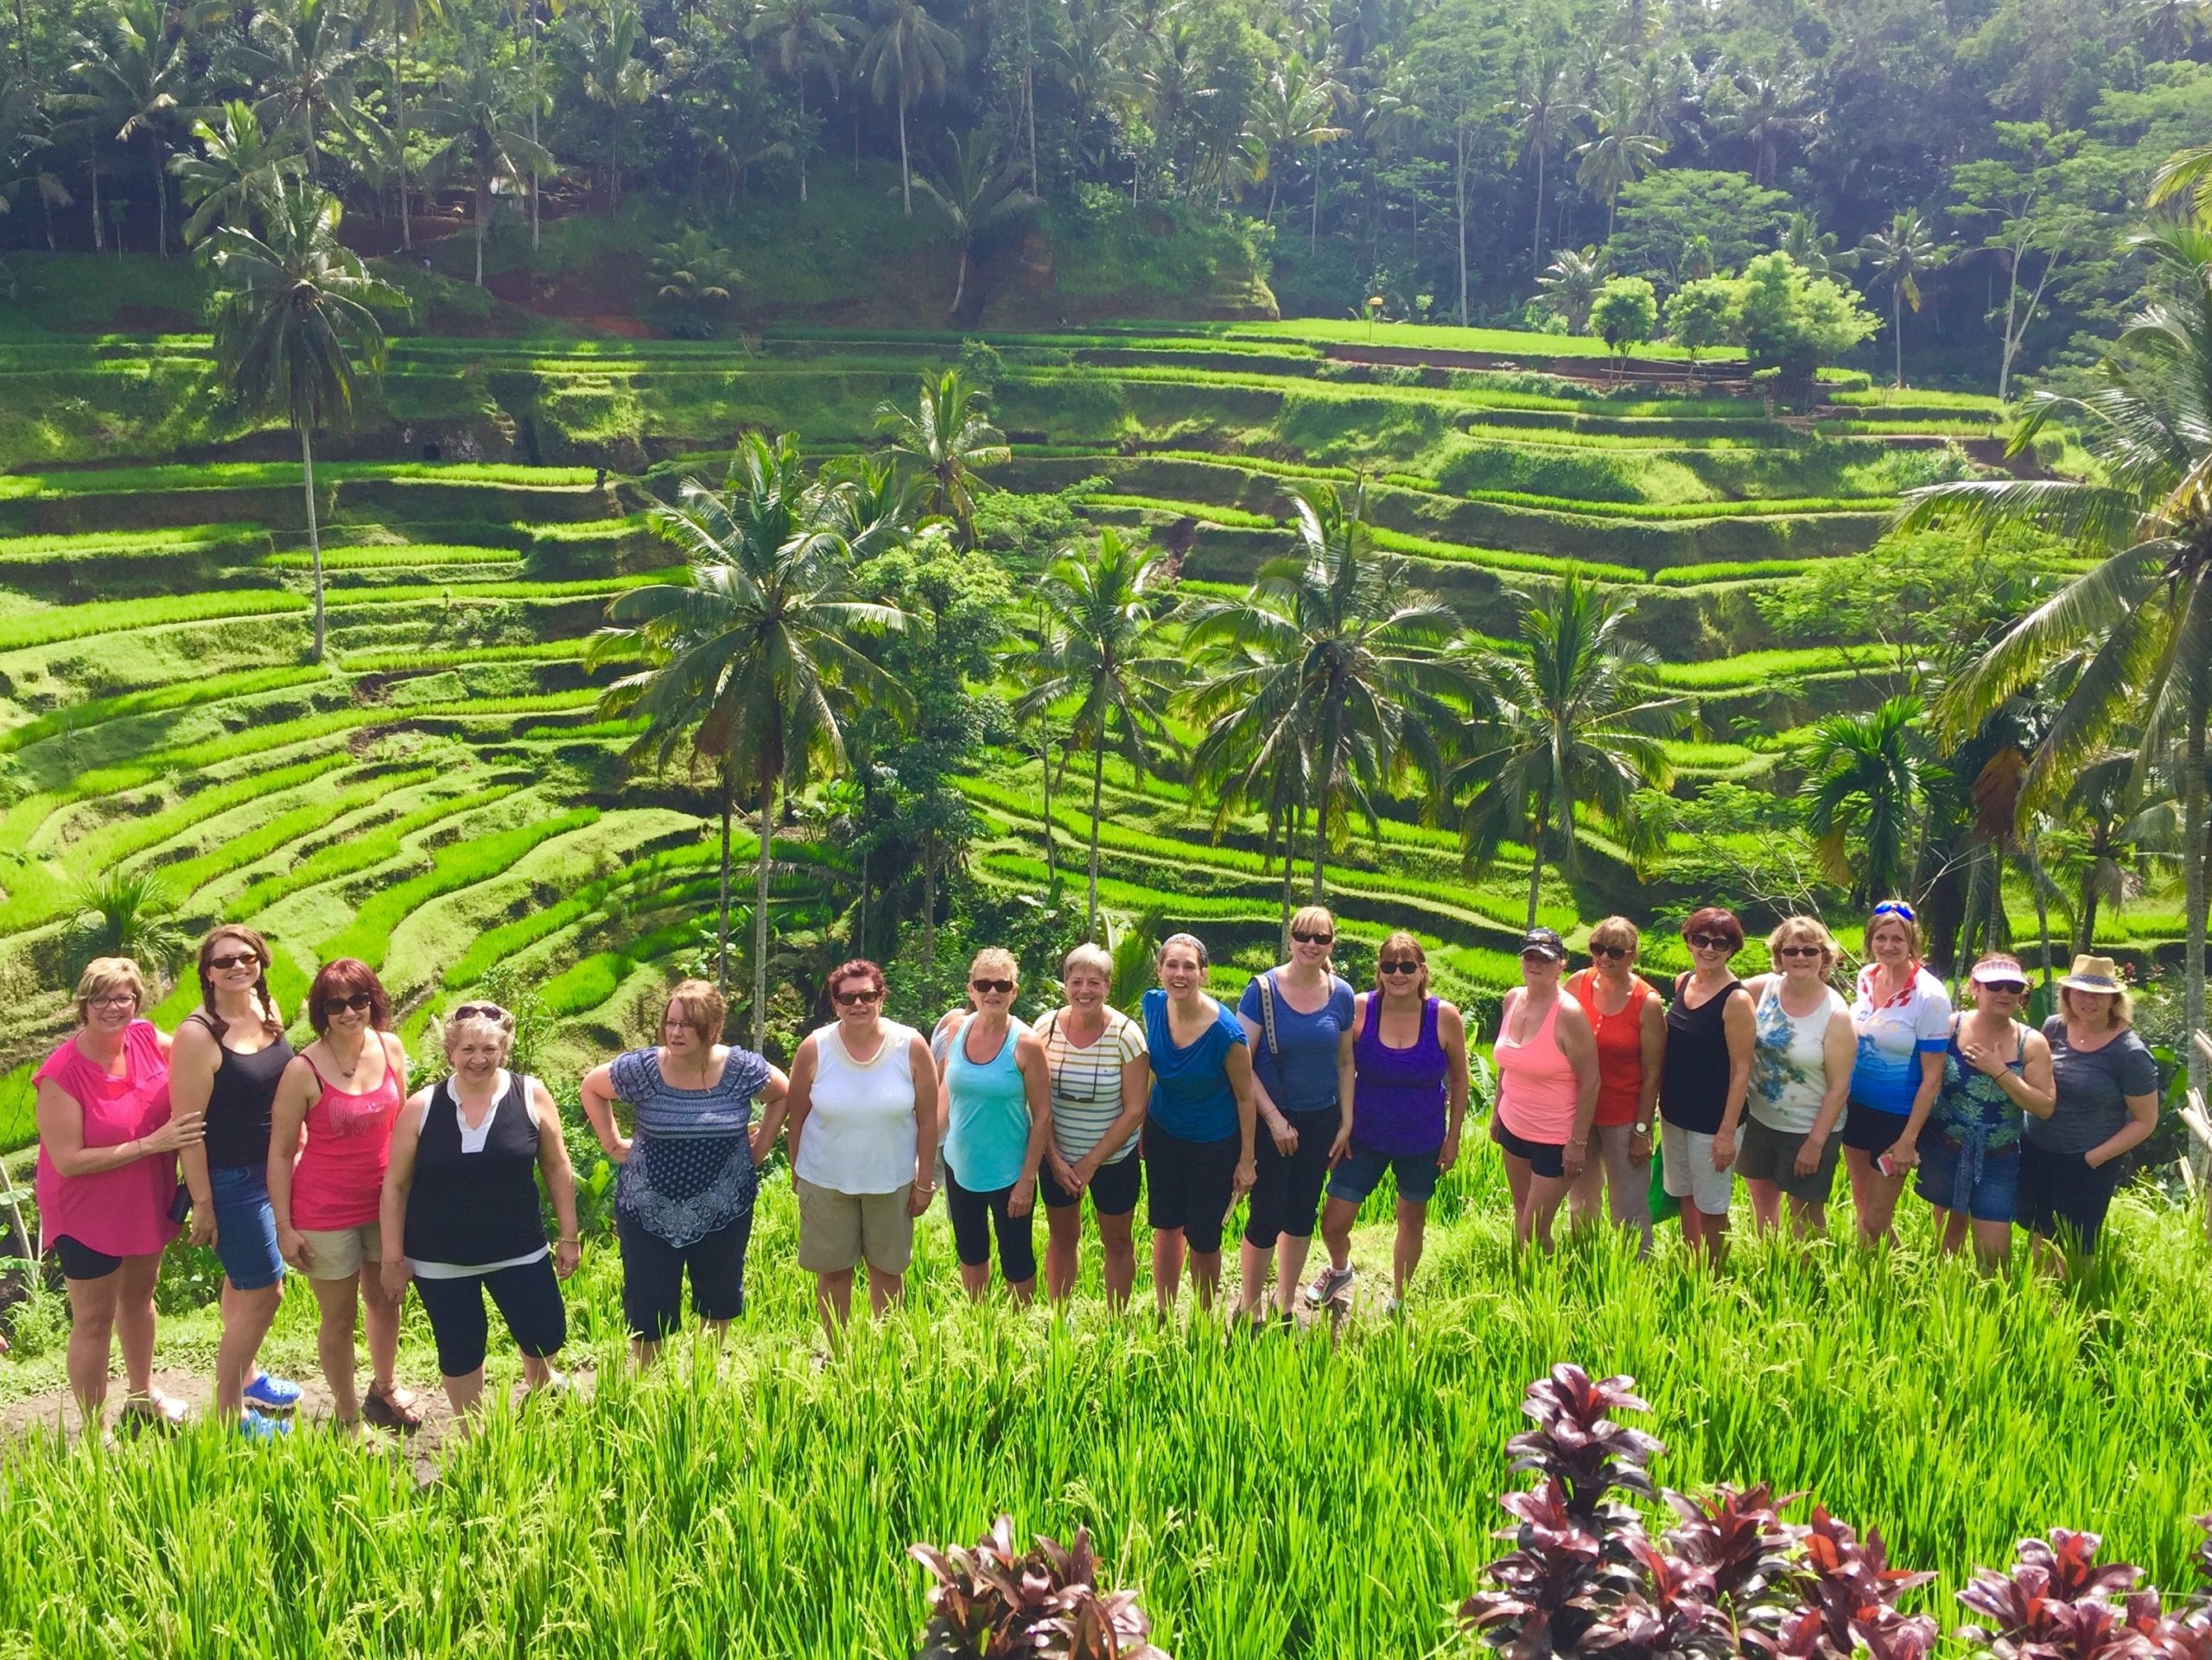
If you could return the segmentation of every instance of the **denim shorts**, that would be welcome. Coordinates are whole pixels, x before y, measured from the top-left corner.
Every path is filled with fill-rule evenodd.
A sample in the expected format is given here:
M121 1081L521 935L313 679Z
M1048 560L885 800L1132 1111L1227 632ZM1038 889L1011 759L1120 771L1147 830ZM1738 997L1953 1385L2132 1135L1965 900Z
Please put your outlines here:
M2020 1186L2022 1161L2018 1141L2001 1148L1981 1149L1978 1172L1964 1169L1967 1151L1939 1129L1930 1125L1918 1139L1917 1189L1921 1197L1939 1208L1965 1213L1976 1222L2012 1224L2015 1218Z
M1328 1197L1358 1205L1380 1183L1386 1171L1395 1173L1399 1201L1425 1205L1433 1196L1439 1180L1439 1149L1415 1154L1389 1156L1353 1137L1345 1154L1329 1175Z
M278 1249L276 1227L264 1164L243 1167L212 1167L208 1172L217 1231L216 1251L232 1288L241 1291L258 1289L279 1282L286 1269Z

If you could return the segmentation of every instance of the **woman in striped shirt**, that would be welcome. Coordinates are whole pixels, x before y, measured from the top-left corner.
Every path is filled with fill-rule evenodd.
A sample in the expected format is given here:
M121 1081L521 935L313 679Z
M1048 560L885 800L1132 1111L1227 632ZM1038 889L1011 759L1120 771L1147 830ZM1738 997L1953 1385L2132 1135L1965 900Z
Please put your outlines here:
M1134 1284L1136 1258L1130 1229L1141 1188L1141 1164L1136 1154L1137 1133L1146 1116L1150 1065L1144 1029L1108 1002L1113 959L1096 944L1084 944L1069 952L1061 967L1066 1005L1046 1014L1033 1029L1044 1044L1051 1081L1052 1139L1039 1180L1039 1193L1047 1210L1048 1237L1046 1273L1048 1295L1056 1301L1066 1298L1077 1275L1082 1198L1088 1192L1097 1218L1103 1251L1103 1279L1109 1302L1117 1309L1127 1302Z

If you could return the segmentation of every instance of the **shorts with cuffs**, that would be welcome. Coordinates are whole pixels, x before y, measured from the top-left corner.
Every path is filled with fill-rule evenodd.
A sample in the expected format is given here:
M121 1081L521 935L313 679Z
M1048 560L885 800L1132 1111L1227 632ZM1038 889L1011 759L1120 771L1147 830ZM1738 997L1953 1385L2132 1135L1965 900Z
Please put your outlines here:
M102 1279L118 1272L124 1260L122 1256L99 1251L85 1245L71 1236L62 1235L54 1239L52 1247L64 1276L68 1279L84 1281Z
M267 1186L265 1164L227 1167L213 1167L208 1172L217 1237L214 1248L232 1287L239 1292L264 1288L283 1280L286 1266L278 1250L274 1214Z
M1535 1175L1554 1179L1564 1179L1564 1144L1535 1142L1521 1136L1509 1129L1499 1115L1492 1114L1491 1138L1505 1151L1527 1161Z
M1181 1230L1189 1250L1203 1254L1218 1251L1234 1192L1235 1174L1241 1153L1241 1135L1235 1133L1217 1141L1186 1141L1148 1122L1142 1133L1142 1154L1147 1167L1147 1220L1155 1231Z
M373 1222L356 1226L333 1230L300 1230L308 1247L308 1277L317 1280L345 1280L364 1271L365 1264L372 1273L382 1260L380 1223Z
M1845 1147L1878 1154L1890 1149L1904 1134L1910 1116L1867 1107L1854 1099L1847 1104L1840 1140Z
M1687 1130L1662 1118L1660 1123L1665 1190L1677 1200L1689 1199L1703 1217L1725 1217L1729 1210L1732 1194L1734 1166L1716 1172L1711 1161L1714 1135Z
M1403 1203L1425 1204L1432 1198L1440 1176L1438 1166L1441 1148L1424 1154L1394 1155L1382 1154L1353 1136L1344 1159L1337 1164L1328 1180L1328 1197L1357 1205L1380 1184L1386 1172L1395 1176L1398 1199Z
M2084 1256L2094 1250L2121 1173L2117 1160L2092 1169L2082 1153L2050 1152L2024 1140L2021 1148L2016 1215L2018 1224L2037 1237L2064 1243Z
M959 1261L968 1269L986 1266L989 1261L992 1236L995 1231L1001 1274L1008 1285L1034 1280L1037 1267L1033 1243L1033 1212L1015 1218L1009 1211L1013 1186L988 1191L971 1190L960 1183L957 1173L948 1165L946 1172L946 1199Z
M1827 1204L1833 1188L1834 1173L1840 1156L1840 1142L1833 1134L1824 1140L1816 1168L1810 1176L1798 1177L1795 1164L1807 1135L1777 1129L1747 1114L1738 1129L1735 1173L1747 1180L1768 1182L1794 1199L1810 1204Z
M638 1217L617 1206L616 1231L622 1257L624 1313L632 1336L641 1341L660 1341L674 1332L683 1322L683 1286L688 1271L694 1313L703 1321L728 1320L742 1314L745 1256L754 1216L749 1206L721 1226L685 1246L673 1246L650 1231Z
M2022 1142L1999 1148L1982 1148L1978 1178L1972 1180L1963 1205L1959 1203L1961 1167L1966 1158L1964 1148L1932 1125L1924 1129L1916 1146L1920 1159L1915 1184L1919 1195L1936 1207L1952 1211L1963 1210L1974 1222L2011 1224L2018 1213L2021 1186Z
M549 1254L530 1262L461 1278L415 1280L414 1284L435 1338L441 1375L448 1379L469 1376L483 1365L487 1348L488 1322L484 1299L488 1292L521 1353L543 1359L556 1354L565 1343L567 1330L565 1310L556 1271Z
M1090 1196L1094 1211L1100 1216L1122 1217L1134 1213L1141 1193L1143 1160L1133 1154L1100 1167L1083 1192ZM1079 1205L1083 1195L1070 1193L1054 1180L1048 1167L1040 1167L1038 1178L1038 1200L1049 1209L1060 1209Z
M1258 1250L1272 1249L1281 1235L1310 1240L1314 1231L1322 1196L1329 1174L1329 1154L1342 1123L1338 1109L1333 1105L1309 1111L1286 1113L1286 1119L1299 1137L1296 1148L1287 1157L1279 1153L1263 1123L1255 1138L1256 1177L1249 1199L1244 1240Z
M799 1206L798 1263L803 1269L817 1274L850 1272L863 1261L877 1273L902 1277L912 1262L914 1219L908 1212L913 1190L911 1181L889 1193L850 1194L794 1176L794 1186Z

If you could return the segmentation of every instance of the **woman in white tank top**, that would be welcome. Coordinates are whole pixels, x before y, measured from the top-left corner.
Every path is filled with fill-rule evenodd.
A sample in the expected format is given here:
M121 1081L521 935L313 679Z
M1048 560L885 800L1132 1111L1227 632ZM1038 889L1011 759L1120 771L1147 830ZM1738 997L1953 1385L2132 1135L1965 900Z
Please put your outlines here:
M833 1329L849 1317L855 1270L866 1261L871 1305L879 1313L901 1293L912 1252L913 1223L934 1196L938 1081L926 1040L912 1028L880 1018L885 984L878 966L858 959L838 968L829 982L836 1019L804 1039L792 1061L787 1134L800 1214L799 1263L817 1276L817 1300L825 1325Z

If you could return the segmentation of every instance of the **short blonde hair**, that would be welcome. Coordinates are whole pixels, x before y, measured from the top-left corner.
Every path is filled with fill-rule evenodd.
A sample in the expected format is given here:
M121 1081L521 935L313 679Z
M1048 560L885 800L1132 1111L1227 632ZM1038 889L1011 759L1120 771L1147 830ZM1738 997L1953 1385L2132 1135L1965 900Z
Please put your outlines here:
M1111 954L1096 943L1085 942L1078 944L1067 952L1061 964L1061 977L1064 982L1079 969L1089 969L1099 974L1110 983L1114 970L1114 963Z
M662 1024L664 1029L669 1015L674 1014L710 1046L721 1040L728 1008L722 994L711 983L701 979L685 979L670 992Z
M143 1014L147 1001L147 986L138 964L128 957L102 957L89 961L81 975L73 996L79 1026L88 1025L90 1007L94 1001L123 989L133 994L137 1013Z
M441 1021L440 1033L442 1048L449 1061L455 1048L463 1038L472 1036L487 1036L494 1040L502 1065L512 1053L515 1034L512 1015L503 1021L480 1012Z
M1636 925L1624 916L1614 915L1606 918L1592 926L1587 939L1590 946L1614 946L1634 951L1639 945L1640 935Z
M1909 953L1916 962L1923 957L1922 936L1915 916L1895 908L1888 908L1870 915L1864 933L1862 943L1862 956L1869 959L1872 958L1875 937L1884 926L1893 924L1903 929L1907 937ZM1893 906L1894 902L1884 901Z
M1289 928L1293 932L1300 932L1325 931L1332 938L1337 929L1332 913L1325 906L1317 904L1310 904L1298 909L1290 919Z
M1002 977L1020 983L1019 964L1011 951L998 946L986 946L976 952L971 962L968 975L971 980L980 975L988 973L995 977Z
M2062 1013L2073 1013L2072 997L2108 997L2113 1000L2108 1012L2110 1026L2115 1030L2132 1025L2133 1008L2130 995L2124 987L2108 992L2087 990L2061 984L2058 989Z
M1830 932L1818 918L1809 915L1794 915L1783 919L1771 932L1766 942L1770 959L1774 958L1783 945L1808 940L1821 949L1823 973L1832 970L1841 957L1841 948Z

